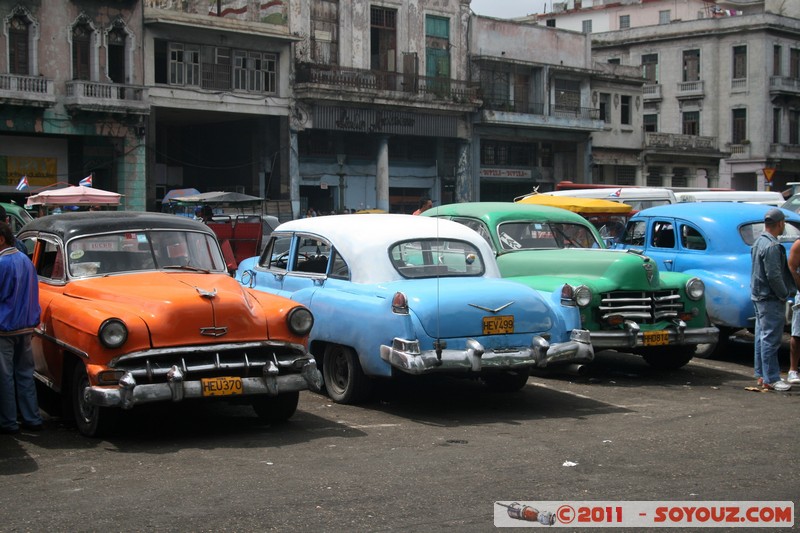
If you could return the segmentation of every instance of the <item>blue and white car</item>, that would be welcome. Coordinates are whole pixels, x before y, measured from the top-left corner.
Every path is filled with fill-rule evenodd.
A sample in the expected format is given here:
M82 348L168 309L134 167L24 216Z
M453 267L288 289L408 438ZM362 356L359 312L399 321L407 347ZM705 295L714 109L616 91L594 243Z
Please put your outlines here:
M683 272L699 278L705 283L706 307L711 323L720 329L719 344L715 347L710 347L706 354L699 352L695 355L716 355L734 331L745 328L753 328L755 323L754 307L750 298L751 259L750 248L764 229L763 219L766 212L775 206L757 204L726 202L704 202L700 203L682 203L649 208L641 211L631 218L621 239L615 244L615 248L638 249L655 261L660 271ZM786 228L780 239L787 252L795 240L800 237L800 215L783 208L786 219Z
M261 256L245 260L237 267L236 278L245 286L285 296L309 306L316 319L309 337L309 350L321 365L327 393L337 403L355 403L367 396L375 378L389 378L399 372L412 375L447 373L480 378L490 387L501 390L517 390L526 384L531 367L590 362L594 357L588 331L580 329L580 317L574 301L558 292L544 293L501 278L493 254L486 241L475 232L458 223L424 217L384 214L358 214L309 218L283 223L274 231Z

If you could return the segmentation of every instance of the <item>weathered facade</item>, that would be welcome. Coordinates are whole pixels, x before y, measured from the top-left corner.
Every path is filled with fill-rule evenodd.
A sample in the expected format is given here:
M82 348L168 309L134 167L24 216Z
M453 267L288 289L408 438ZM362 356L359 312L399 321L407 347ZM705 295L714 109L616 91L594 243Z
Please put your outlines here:
M124 207L144 210L145 143L144 137L149 107L141 63L143 34L141 4L135 0L103 3L87 0L74 0L69 2L0 0L0 20L3 37L0 41L0 135L0 194L22 201L29 191L62 183L74 184L91 174L95 186L124 194ZM15 188L24 175L30 187L19 192Z
M565 179L585 181L590 171L591 134L604 128L598 111L591 101L592 76L589 41L583 34L485 17L473 17L471 21L471 49L472 81L479 85L482 105L474 121L472 160L474 186L480 193L474 196L484 201L510 201L537 188L541 191L552 190L555 182Z
M295 101L290 128L290 167L291 197L296 209L308 206L324 212L375 208L393 212L412 212L421 197L429 196L438 202L469 196L471 170L469 166L470 118L477 106L476 91L467 83L467 34L469 18L469 0L387 0L379 4L355 1L310 0L291 4L292 30L304 39L296 47Z

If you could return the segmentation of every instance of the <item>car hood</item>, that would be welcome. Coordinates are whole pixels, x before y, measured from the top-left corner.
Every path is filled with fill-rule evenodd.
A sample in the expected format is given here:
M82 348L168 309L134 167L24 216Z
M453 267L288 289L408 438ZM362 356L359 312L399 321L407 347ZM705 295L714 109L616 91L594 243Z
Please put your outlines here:
M268 335L265 313L261 307L236 280L226 275L220 274L150 272L72 281L64 291L65 296L99 303L98 307L123 309L128 313L135 313L146 323L153 348L219 342L236 342L264 340Z
M564 283L588 283L601 290L641 290L645 288L658 288L661 284L658 268L655 261L646 256L631 252L624 253L620 251L600 249L563 249L559 250L525 250L502 254L497 259L501 273L504 278L539 277L551 277L551 284L540 288L547 290L553 290Z
M396 288L408 297L410 311L416 316L426 333L433 338L451 338L478 337L483 335L483 317L514 315L514 333L540 333L549 332L559 320L549 302L538 292L522 285L505 280L489 278L465 278L448 278L416 280L412 283L399 283Z

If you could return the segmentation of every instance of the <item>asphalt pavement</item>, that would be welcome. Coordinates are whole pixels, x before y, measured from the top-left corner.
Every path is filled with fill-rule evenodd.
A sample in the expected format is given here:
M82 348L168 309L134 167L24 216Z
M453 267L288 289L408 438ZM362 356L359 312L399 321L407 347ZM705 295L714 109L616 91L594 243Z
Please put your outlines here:
M261 424L249 406L201 402L140 407L127 413L117 435L103 440L83 438L72 425L57 417L47 417L45 431L0 437L0 531L431 531L494 531L494 501L510 501L799 501L798 430L799 387L787 393L747 391L752 384L752 345L737 341L723 360L694 360L678 371L658 372L634 355L602 351L584 373L553 373L532 375L523 391L511 394L491 393L475 381L455 379L408 379L380 386L375 398L360 406L339 405L318 394L303 392L299 410L288 424L271 427ZM784 372L789 362L786 349L780 356Z

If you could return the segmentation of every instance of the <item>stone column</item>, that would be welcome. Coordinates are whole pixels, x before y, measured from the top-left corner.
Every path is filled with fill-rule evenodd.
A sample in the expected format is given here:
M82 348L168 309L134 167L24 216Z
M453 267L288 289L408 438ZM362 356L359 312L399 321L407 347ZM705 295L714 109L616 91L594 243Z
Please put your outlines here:
M289 189L292 212L292 218L299 218L300 214L300 183L301 179L299 169L299 157L297 132L290 129L289 132Z
M376 167L376 207L389 213L389 169L388 146L388 136L381 136L378 141L378 145Z
M662 187L666 187L667 188L672 187L672 179L675 175L671 173L666 173L661 175L662 179Z
M455 185L454 198L456 203L474 201L473 181L471 169L472 145L469 141L460 141L458 145L458 155L455 176Z
M707 182L707 188L719 188L719 173L718 169L714 168L708 168L706 176Z

